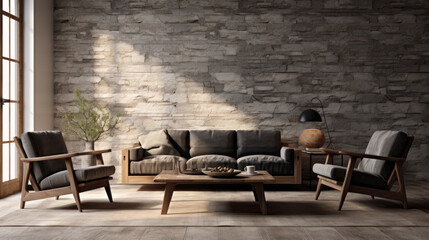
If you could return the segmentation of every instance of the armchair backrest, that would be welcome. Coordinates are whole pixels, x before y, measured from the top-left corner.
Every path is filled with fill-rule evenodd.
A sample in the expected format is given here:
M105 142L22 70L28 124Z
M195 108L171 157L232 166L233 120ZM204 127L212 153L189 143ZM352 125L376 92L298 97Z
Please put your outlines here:
M391 157L405 158L408 152L409 148L409 144L410 138L406 133L399 131L384 130L374 132L369 142L365 152L367 154L378 155L382 156ZM385 179L388 180L394 168L394 162L373 159L363 158L358 167L359 170L373 174L380 175Z
M61 131L39 131L37 132L26 132L22 134L21 139L22 146L26 156L30 158L34 157L38 157L68 153ZM66 169L65 161L59 160L47 160L49 161L34 162L32 165L32 172L38 184L44 178L55 173Z

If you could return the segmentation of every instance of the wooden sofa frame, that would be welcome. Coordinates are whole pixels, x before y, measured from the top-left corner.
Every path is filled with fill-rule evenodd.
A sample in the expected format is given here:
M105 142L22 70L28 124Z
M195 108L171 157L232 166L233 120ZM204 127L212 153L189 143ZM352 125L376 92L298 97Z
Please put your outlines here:
M129 175L129 166L130 150L137 146L133 147L127 148L122 150L121 158L122 166L122 184L164 184L166 183L154 182L153 180L157 175ZM273 176L275 180L273 184L302 184L302 169L301 150L297 148L290 147L294 149L294 176ZM286 144L282 144L284 146L291 147Z

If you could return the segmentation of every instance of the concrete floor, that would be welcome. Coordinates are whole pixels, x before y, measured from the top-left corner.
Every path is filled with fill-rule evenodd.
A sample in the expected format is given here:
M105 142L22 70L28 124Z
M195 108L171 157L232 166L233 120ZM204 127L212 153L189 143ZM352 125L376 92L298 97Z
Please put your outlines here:
M202 239L206 240L215 239L376 239L429 239L429 188L427 182L407 183L410 209L401 209L400 204L393 201L378 199L371 201L367 195L349 194L342 212L336 210L338 191L323 191L319 201L313 201L314 192L291 187L280 188L276 187L267 188L267 196L269 216L262 216L258 213L257 204L251 203L252 195L244 189L237 191L230 189L205 189L201 187L197 189L184 188L175 192L168 216L161 216L159 212L163 194L162 189L127 185L112 185L115 204L108 204L104 191L98 190L82 194L84 213L77 213L71 195L62 196L57 202L53 198L29 202L24 210L18 209L19 199L18 194L0 200L0 239ZM186 219L196 218L193 222ZM134 204L141 201L142 205Z

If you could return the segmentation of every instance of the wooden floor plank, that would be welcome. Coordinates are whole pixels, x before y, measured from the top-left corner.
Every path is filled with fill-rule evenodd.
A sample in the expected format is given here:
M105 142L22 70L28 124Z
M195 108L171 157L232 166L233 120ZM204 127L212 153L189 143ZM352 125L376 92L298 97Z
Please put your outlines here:
M263 237L262 232L262 228L256 227L223 227L219 228L219 240L232 240L230 239L239 240L259 240L268 239Z
M219 238L219 234L220 228L216 227L187 227L185 237L184 239L187 240L202 240L200 239L209 240L218 240Z
M308 235L303 228L299 227L298 228L294 227L264 227L263 230L263 236L268 239L273 240L300 240L309 239Z
M191 240L196 239L211 240L217 239L221 240L226 239L247 239L251 240L256 239L272 240L281 239L369 239L385 240L383 239L413 240L428 239L429 233L429 227L338 227L334 228L330 227L227 227L152 227L148 228L142 227L0 227L0 239L74 239L78 240L85 239L155 239L182 239Z
M325 239L334 240L344 240L340 233L337 232L335 228L329 227L309 227L307 228L303 228L308 235L309 235L311 239L316 240L327 240Z
M335 227L336 231L341 234L341 235L344 239L357 240L373 239L382 240L392 240L390 237L375 227Z
M186 228L187 227L147 227L140 239L143 240L167 240L165 239L172 240L183 240L185 236Z
M378 229L392 239L399 240L412 240L429 239L429 227L379 227Z

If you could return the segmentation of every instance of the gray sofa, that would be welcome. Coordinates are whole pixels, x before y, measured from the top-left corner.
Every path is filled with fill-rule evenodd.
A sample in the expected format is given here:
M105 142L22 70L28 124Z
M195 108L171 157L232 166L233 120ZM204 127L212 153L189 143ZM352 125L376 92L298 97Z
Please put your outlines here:
M276 183L295 184L301 184L301 171L300 150L288 147L282 145L280 131L266 130L164 130L139 136L140 146L122 150L122 182L130 184L153 184L153 177L163 170L170 170L174 168L175 163L179 162L182 169L195 167L201 170L205 166L211 167L224 166L242 170L248 165L254 165L257 170L265 170L276 177Z

